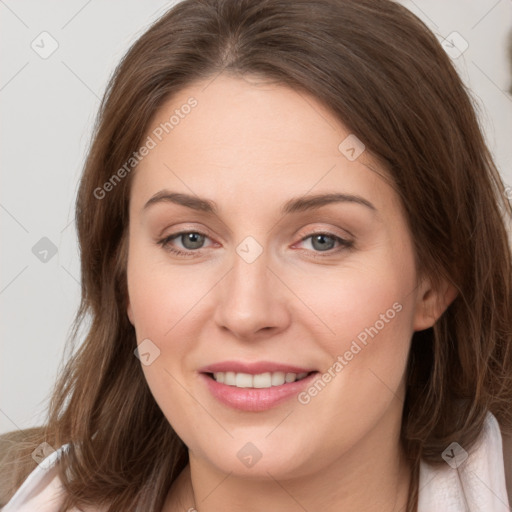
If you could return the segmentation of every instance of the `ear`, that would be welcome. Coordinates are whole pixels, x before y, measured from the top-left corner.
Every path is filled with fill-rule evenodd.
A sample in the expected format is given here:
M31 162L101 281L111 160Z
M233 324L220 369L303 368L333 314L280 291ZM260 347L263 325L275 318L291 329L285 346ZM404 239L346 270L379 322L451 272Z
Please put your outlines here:
M424 278L419 285L418 289L415 314L413 327L415 331L420 331L432 327L445 311L457 296L458 292L454 285L450 282L446 280L442 280L439 284L437 288L434 287L430 278Z
M132 309L130 302L128 298L127 313L127 315L132 326L134 326L133 310Z

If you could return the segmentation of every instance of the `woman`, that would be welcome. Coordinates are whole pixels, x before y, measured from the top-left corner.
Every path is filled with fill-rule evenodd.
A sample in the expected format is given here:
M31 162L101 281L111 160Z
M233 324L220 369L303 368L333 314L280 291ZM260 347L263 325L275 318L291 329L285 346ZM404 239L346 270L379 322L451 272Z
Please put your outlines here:
M408 10L388 0L200 0L186 0L169 11L142 36L124 58L108 87L78 193L76 216L82 263L82 302L76 325L90 317L89 334L65 369L55 390L47 425L31 432L31 442L18 443L12 481L4 493L7 500L19 489L4 510L64 510L77 506L89 511L331 510L408 511L508 510L503 444L512 433L512 359L511 256L505 224L511 212L504 188L482 136L468 94L435 36ZM38 469L25 462L43 441Z

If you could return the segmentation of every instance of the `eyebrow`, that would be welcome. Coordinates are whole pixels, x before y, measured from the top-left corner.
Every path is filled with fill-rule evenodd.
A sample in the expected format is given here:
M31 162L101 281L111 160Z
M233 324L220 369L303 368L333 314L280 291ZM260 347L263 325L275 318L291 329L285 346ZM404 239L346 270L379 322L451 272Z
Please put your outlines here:
M304 196L290 199L281 207L281 214L287 214L315 209L334 203L349 203L361 205L368 208L373 211L377 211L376 207L370 202L362 197L350 194L338 193L329 193ZM216 204L210 200L187 194L173 192L166 190L161 190L150 198L144 205L143 210L147 209L152 205L165 202L181 205L199 211L211 214L218 215L218 210Z

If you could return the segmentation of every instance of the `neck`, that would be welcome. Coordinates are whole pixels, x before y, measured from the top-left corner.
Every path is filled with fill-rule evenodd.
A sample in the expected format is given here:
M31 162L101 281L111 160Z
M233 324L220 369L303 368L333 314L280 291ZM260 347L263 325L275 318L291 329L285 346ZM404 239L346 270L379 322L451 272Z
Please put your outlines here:
M210 483L207 490L204 484L189 474L187 507L182 510L193 512L234 512L242 508L249 512L258 512L277 509L283 512L294 512L305 510L321 510L325 512L337 512L341 510L363 510L367 512L397 512L406 510L410 483L410 468L401 462L392 468L388 464L383 472L377 474L369 469L364 473L345 475L337 480L328 480L324 474L293 480L280 480L271 478L267 481L241 481L228 475ZM339 475L342 468L326 468L326 472Z

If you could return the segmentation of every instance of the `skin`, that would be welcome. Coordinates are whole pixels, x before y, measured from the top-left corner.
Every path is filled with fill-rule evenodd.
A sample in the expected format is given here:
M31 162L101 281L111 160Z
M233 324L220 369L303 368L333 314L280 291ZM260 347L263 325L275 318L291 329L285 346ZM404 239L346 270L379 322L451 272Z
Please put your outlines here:
M189 449L190 462L169 491L163 511L185 511L194 506L199 512L279 510L283 512L357 510L384 512L405 508L411 475L399 444L407 357L413 332L430 327L453 299L455 293L446 286L434 291L428 278L420 278L415 263L412 240L401 204L383 169L366 151L350 162L337 147L351 132L313 97L253 78L236 78L224 74L188 87L163 105L152 122L146 136L192 96L199 103L141 162L134 173L131 194L127 277L129 297L128 315L135 328L138 343L149 338L161 352L151 364L142 366L148 384L163 413ZM326 371L362 331L373 325L397 302L402 308L307 406L293 398L264 412L241 412L219 403L209 392L197 371L205 365L225 360L276 361ZM316 209L282 215L279 208L292 197L333 192L356 195L370 202L376 210L353 202L329 204ZM163 201L144 209L145 202L162 189L214 200L219 212L215 215ZM165 237L185 230L206 233L203 248L195 249L179 236L168 245L193 254L175 255L157 243ZM264 250L256 260L248 264L235 250L248 235L254 238ZM263 457L248 469L236 455L247 442L254 443ZM340 246L333 238L327 238L328 251L312 243L314 232L324 232L353 242L351 247Z

